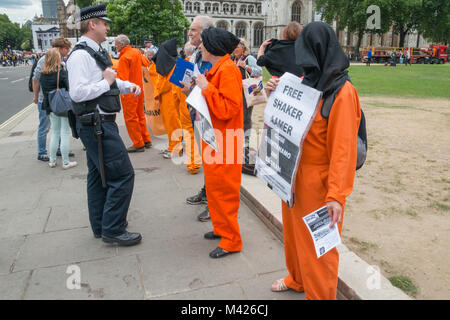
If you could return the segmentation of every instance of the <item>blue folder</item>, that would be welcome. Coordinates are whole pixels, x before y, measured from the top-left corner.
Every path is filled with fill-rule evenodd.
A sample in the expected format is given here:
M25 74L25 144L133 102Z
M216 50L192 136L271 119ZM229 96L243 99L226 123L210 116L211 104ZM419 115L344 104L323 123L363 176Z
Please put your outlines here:
M186 71L189 70L188 73L191 71L192 74L194 70L194 64L181 58L177 58L177 60L175 68L173 73L169 81L174 84L182 88L184 87L180 84L180 81L184 81L183 80L186 74Z

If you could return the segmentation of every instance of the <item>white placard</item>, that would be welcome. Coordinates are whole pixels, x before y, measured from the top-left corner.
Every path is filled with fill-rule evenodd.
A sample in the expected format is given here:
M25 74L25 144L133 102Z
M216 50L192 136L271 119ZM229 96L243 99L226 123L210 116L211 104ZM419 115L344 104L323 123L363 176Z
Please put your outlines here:
M198 111L199 116L200 120L200 133L202 140L209 145L217 152L217 146L215 134L214 130L210 116L209 109L206 100L201 91L201 87L195 86L185 101Z
M255 167L256 175L261 179L291 207L294 205L295 177L301 153L302 144L315 117L322 92L303 84L301 78L286 72L280 79L276 89L270 94L264 113L264 131L258 151Z

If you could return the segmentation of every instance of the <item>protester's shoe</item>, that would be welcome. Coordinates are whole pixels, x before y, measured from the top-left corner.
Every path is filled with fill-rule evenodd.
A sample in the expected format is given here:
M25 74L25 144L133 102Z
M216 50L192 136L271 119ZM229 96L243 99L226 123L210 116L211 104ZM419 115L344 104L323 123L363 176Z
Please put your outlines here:
M147 149L151 148L152 147L152 143L150 140L149 142L145 142L145 146L143 146Z
M55 168L56 166L56 162L49 162L48 164L50 168Z
M44 161L44 162L48 162L49 160L49 159L48 155L44 154L40 155L38 155L37 160Z
M106 243L117 244L121 246L130 246L135 245L141 242L142 238L141 234L139 233L131 233L127 231L124 232L124 233L118 236L114 237L109 237L102 235L102 241Z
M56 154L56 156L61 157L62 155L60 150L58 150ZM70 157L74 157L75 156L73 152L69 152L68 155Z
M289 290L289 289L286 285L284 281L284 279L278 279L280 280L276 280L272 285L271 290L275 292L280 292Z
M209 232L208 232L204 234L204 238L210 240L221 239L221 236L215 234L211 231Z
M171 159L172 157L171 151L170 153L168 150L165 150L165 151L162 155L164 159Z
M68 162L67 164L63 164L62 167L65 170L72 168L77 166L77 162L75 161L73 162Z
M189 204L194 205L203 204L203 203L207 204L207 200L205 188L202 188L200 192L198 194L187 198L186 201Z
M207 207L206 210L202 212L202 213L198 215L197 219L202 222L205 222L211 219L210 216L209 210Z
M145 147L136 148L133 146L129 146L131 147L127 148L127 152L130 153L143 152L145 151Z
M216 247L214 250L209 253L209 255L210 257L215 259L217 258L221 258L231 254L235 252L230 252L223 249L219 247Z
M94 234L94 238L98 239L103 237L102 236L101 234L100 234Z

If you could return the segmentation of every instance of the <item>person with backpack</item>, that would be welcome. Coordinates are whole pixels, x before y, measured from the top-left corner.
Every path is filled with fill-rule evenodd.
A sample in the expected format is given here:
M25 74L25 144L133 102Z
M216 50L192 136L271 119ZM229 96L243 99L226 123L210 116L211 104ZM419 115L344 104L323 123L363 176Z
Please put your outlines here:
M295 204L291 207L282 202L283 233L287 268L289 273L285 278L275 281L272 285L272 290L277 292L292 289L299 292L305 292L306 299L323 300L335 300L337 291L339 255L335 247L318 259L311 234L302 218L325 205L331 222L330 227L337 226L341 234L346 199L352 191L357 163L357 150L358 132L362 115L358 94L348 78L349 61L341 47L333 30L328 24L321 22L312 22L303 29L295 44L295 62L304 69L305 73L302 83L323 92L323 99L318 105L316 115L303 144L295 181ZM279 79L272 79L266 84L269 92L275 89ZM330 108L330 103L332 107L327 116L323 116L324 106Z
M52 168L56 168L56 155L59 142L61 146L62 162L62 168L66 170L77 166L77 162L73 161L74 162L69 161L70 128L69 125L68 117L55 114L50 107L50 92L59 88L69 89L67 74L61 63L61 56L57 48L52 48L46 53L44 65L41 71L40 82L44 97L42 108L50 117L52 132L50 146L49 166Z
M39 123L37 137L38 155L37 160L48 162L49 160L46 147L47 139L47 135L50 128L50 120L48 114L42 107L44 96L40 84L41 71L44 65L45 59L45 54L41 58L37 59L31 70L29 84L29 88L34 94L33 102L38 105L39 117ZM52 41L52 47L58 49L62 58L67 56L69 54L72 43L70 41L64 38L57 38ZM69 157L74 157L73 153L69 152ZM61 156L61 152L57 151L57 156Z

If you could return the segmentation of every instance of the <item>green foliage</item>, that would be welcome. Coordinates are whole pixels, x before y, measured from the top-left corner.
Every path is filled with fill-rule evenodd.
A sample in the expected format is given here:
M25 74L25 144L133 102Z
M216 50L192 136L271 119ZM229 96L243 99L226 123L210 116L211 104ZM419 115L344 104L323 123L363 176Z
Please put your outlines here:
M4 49L9 45L11 45L11 48L19 50L24 42L28 40L32 43L32 33L31 29L28 24L21 27L18 23L11 22L6 14L0 14L0 50Z
M343 30L347 27L350 32L357 33L360 38L367 32L372 32L382 34L388 31L392 25L395 33L399 34L400 38L400 45L402 48L407 33L417 29L426 37L433 41L449 43L450 37L450 1L446 0L316 0L316 10L320 11L325 21L329 23L336 21L338 25L339 30ZM366 27L367 20L370 15L365 12L370 5L376 5L380 8L381 14L381 28L377 30L367 30Z
M77 0L76 3L77 5L80 9L88 6L92 5L94 1L92 0Z
M145 40L150 38L154 40L154 44L158 45L162 42L171 38L176 37L178 46L184 45L184 31L189 27L189 23L184 15L181 2L177 0L175 0L173 7L169 0L110 0L107 5L108 17L112 20L111 27L111 33L114 35L121 34L125 34L129 37L132 44L142 45Z
M423 0L422 5L422 18L419 24L419 30L423 33L424 37L429 39L434 42L450 43L450 2L447 0Z
M389 280L393 286L394 286L400 289L406 293L414 297L418 294L419 290L418 286L414 283L412 279L406 276L400 275L398 276L394 276L389 278Z

